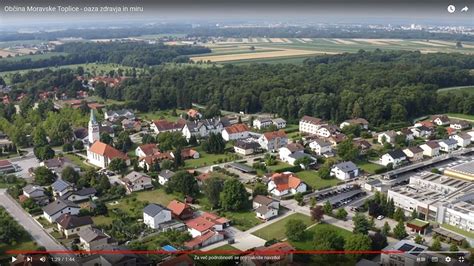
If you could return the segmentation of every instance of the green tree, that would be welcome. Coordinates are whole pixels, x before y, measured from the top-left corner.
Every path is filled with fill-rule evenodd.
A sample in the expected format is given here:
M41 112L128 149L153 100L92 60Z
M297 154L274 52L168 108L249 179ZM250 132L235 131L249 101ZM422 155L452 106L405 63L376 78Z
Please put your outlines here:
M224 185L224 183L222 179L217 177L212 177L204 181L203 191L204 191L208 198L213 208L217 208L219 206L220 200L220 193L222 192Z
M360 213L357 213L353 218L354 227L353 232L355 234L360 234L367 235L371 227L370 223L367 219L366 216Z
M315 250L343 250L345 242L344 238L339 235L337 231L331 228L327 227L317 227L314 231L314 235L313 248Z
M257 183L254 187L253 191L252 192L252 196L255 197L257 195L261 195L265 196L269 194L268 193L267 186L265 184L261 183Z
M332 204L328 201L326 201L323 207L324 213L329 215L332 214L333 209Z
M422 236L418 234L417 234L414 240L415 243L420 244L420 245L424 243L424 240Z
M297 165L302 166L303 169L308 169L309 166L312 162L311 158L309 156L306 156L299 158L297 160L296 159L294 165Z
M182 150L181 147L177 147L173 153L174 157L174 166L175 168L179 168L179 167L184 165L184 161L181 154Z
M311 219L314 221L320 222L323 219L324 215L324 211L322 207L323 206L317 205L315 206L310 208Z
M33 132L33 143L35 147L39 147L48 145L47 135L45 130L41 127L36 127Z
M193 175L186 171L180 171L175 174L171 180L167 183L167 187L171 189L173 191L179 192L185 195L196 196L199 192L199 188L196 180Z
M34 149L34 153L37 158L42 161L54 158L55 154L54 150L48 145L47 146L43 146L35 147Z
M160 168L163 170L168 170L173 168L174 164L172 161L168 160L163 160L160 165Z
M119 135L117 139L117 141L115 145L116 148L124 152L126 152L131 148L133 144L130 138L128 133L126 131L122 131Z
M391 230L391 228L387 221L385 221L385 222L382 229L382 234L385 234L383 235L388 236Z
M68 152L73 151L73 145L70 143L65 143L62 148L63 152Z
M372 245L371 240L371 238L367 235L362 234L358 234L356 233L347 238L347 239L344 246L344 250L349 251L357 251L370 250ZM360 258L363 255L359 254L353 254L348 256L352 257L356 259Z
M403 221L399 221L398 223L393 230L393 234L395 238L399 239L403 239L404 238L408 235L405 229L405 226Z
M346 219L348 214L346 210L343 208L339 208L336 213L335 217L341 220L345 220Z
M236 179L229 179L224 182L224 186L221 195L221 207L225 210L229 210L233 211L242 210L248 209L250 206L249 195L244 186L241 182Z
M202 142L202 147L206 152L214 154L220 154L224 153L225 147L225 142L221 135L222 134L218 134L210 133L208 139Z
M108 166L109 170L113 171L117 173L123 173L126 171L127 167L126 161L124 159L120 158L116 158L112 159Z
M430 250L433 251L440 251L442 246L441 247L441 243L440 240L436 237L435 237L431 246L430 245Z
M291 219L285 223L285 233L287 238L291 241L301 241L304 239L306 226L304 222L301 220L295 219Z
M411 219L415 219L418 218L418 214L416 210L417 209L414 209L411 214Z
M403 210L399 207L398 207L395 212L393 216L393 219L397 221L403 221L401 222L405 221L405 215Z
M35 182L42 186L44 186L52 184L55 180L56 177L52 171L47 168L43 166L39 166L41 167L37 167L34 171L34 176Z
M103 132L101 133L100 134L100 141L107 144L112 145L113 143L113 139L108 133L104 132Z
M79 150L83 150L84 148L84 143L80 140L75 140L73 144L74 149Z
M455 252L459 251L459 250L458 246L454 243L451 243L449 249L450 252Z
M355 145L354 146L352 139L348 138L337 145L337 153L341 158L342 160L347 161L352 161L356 159L359 155L359 151Z
M70 166L67 166L62 170L61 175L62 179L71 183L75 183L74 184L78 181L80 176L78 172L74 170L74 168Z

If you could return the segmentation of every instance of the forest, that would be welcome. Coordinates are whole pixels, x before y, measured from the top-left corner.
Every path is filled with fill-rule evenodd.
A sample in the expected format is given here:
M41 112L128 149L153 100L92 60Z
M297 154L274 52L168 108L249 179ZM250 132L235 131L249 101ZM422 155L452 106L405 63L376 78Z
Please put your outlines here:
M402 122L407 122L414 118L429 114L450 112L455 113L474 114L474 95L445 93L437 95L436 90L443 87L470 85L474 85L474 76L470 74L470 69L474 69L474 56L455 54L422 54L418 52L396 51L384 52L379 50L368 52L362 50L357 53L314 57L306 60L303 65L283 64L254 64L238 66L228 65L205 68L193 67L178 68L150 67L137 78L128 78L116 88L103 88L94 92L103 98L125 101L129 108L145 111L179 108L190 108L192 102L210 106L215 105L225 110L240 112L253 113L261 111L275 113L287 119L291 122L295 122L305 114L337 122L353 117L364 117L374 125ZM40 74L33 72L16 75L17 87L34 94L40 90L47 90L55 86L72 90L84 89L74 78L73 70L65 70L57 71L45 70ZM10 93L20 93L16 90Z
M57 46L54 51L66 53L66 55L53 56L50 58L35 60L28 58L21 60L0 60L0 71L7 71L48 67L75 64L98 62L101 63L114 63L132 67L141 67L154 65L158 65L165 62L186 62L190 59L186 55L205 53L209 53L210 49L198 46L167 46L163 44L150 44L143 42L120 42L98 43L74 42Z

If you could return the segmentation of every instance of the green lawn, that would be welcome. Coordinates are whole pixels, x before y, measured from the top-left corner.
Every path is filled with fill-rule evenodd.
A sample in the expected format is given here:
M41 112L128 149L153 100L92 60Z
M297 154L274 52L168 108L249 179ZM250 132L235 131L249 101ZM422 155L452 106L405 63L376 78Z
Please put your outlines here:
M263 222L255 216L257 215L252 211L248 211L246 212L221 212L220 214L227 218L231 220L233 225L237 228L242 231L245 231L255 226L256 226Z
M71 153L66 153L62 155L72 161L72 162L80 167L84 170L91 168L95 168L93 166L86 164L82 158L75 154Z
M101 216L96 216L92 217L92 219L95 225L107 225L111 224L114 219L110 216L109 216L99 215Z
M171 121L176 121L180 118L180 114L185 112L185 110L180 110L178 109L176 110L177 116L173 116L172 114L172 110L167 110L153 111L142 113L138 113L137 116L145 120L154 120L165 119Z
M442 228L443 227L447 229L452 231L469 238L474 239L474 234L473 232L469 232L458 228L454 226L447 224L442 224Z
M240 250L236 248L229 244L224 244L226 245L221 246L211 250L211 251L215 250L220 251L238 251Z
M345 239L348 239L353 233L349 231L333 225L329 224L318 224L305 231L307 232L305 241L291 242L291 244L298 250L310 250L314 249L314 236L317 231L323 229L327 229L325 228L331 229L335 231L341 236Z
M472 122L474 122L474 115L470 115L455 113L447 113L448 117L453 118L469 120Z
M440 93L445 93L449 92L452 93L463 93L474 94L474 86L457 86L455 87L443 88L438 90L437 92Z
M160 188L160 189L151 190L133 193L132 196L136 196L137 200L141 201L145 201L151 203L155 203L167 206L169 202L175 199L179 199L179 196L174 194L166 194L164 190L165 189Z
M28 237L24 239L20 240L20 242L13 245L5 245L7 244L0 243L0 261L2 261L11 257L11 255L5 253L6 251L11 250L36 250L38 247L38 245Z
M356 165L360 168L366 172L370 174L374 174L378 169L383 169L384 167L384 166L376 164L369 162L357 162Z
M337 185L341 181L338 179L334 178L328 179L324 179L320 178L318 172L313 170L304 170L306 171L301 171L296 173L297 176L301 179L308 185L317 190Z
M236 160L240 158L235 154L210 154L202 150L200 146L195 148L200 154L200 158L196 159L190 159L185 161L185 168L188 169L197 168L205 166L208 166L216 164L221 163L225 161L229 161ZM219 162L219 160L223 161Z
M256 231L252 234L263 239L268 240L274 239L281 240L285 238L286 238L285 231L285 225L289 220L294 219L301 220L308 226L314 223L309 216L304 215L299 213L294 213L287 217Z
M287 163L278 161L277 164L270 166L266 167L269 169L273 172L289 167L293 167L293 166Z

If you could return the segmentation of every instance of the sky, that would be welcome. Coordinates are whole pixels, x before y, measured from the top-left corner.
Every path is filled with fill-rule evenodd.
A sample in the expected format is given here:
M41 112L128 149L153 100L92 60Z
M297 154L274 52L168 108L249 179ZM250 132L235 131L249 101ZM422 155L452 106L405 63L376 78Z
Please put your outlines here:
M397 0L393 1L381 0L312 0L241 0L237 1L215 0L102 0L85 0L81 1L65 0L2 0L0 4L0 26L42 25L48 23L55 23L63 25L70 23L113 21L117 22L130 21L158 21L207 22L231 21L252 22L256 21L279 22L352 23L415 23L474 26L474 2L466 0L425 0L419 1ZM89 12L83 7L141 7L144 11L126 12ZM57 7L58 5L80 9L68 12L52 11L48 12L30 11L25 12L19 9L30 6L41 7ZM450 14L447 10L448 4L453 4L457 7L455 13ZM469 12L459 12L465 6L470 6Z

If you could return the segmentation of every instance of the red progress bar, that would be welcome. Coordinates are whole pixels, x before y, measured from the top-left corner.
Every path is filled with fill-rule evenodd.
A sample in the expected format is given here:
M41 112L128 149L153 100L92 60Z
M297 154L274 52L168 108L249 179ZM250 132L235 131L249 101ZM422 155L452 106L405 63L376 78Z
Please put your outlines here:
M93 254L144 254L142 255L151 254L189 254L212 255L246 255L250 254L255 255L273 255L296 254L312 254L316 255L329 254L400 254L405 252L397 250L379 250L381 251L373 250L347 251L337 250L320 250L298 251L285 251L285 252L276 250L274 251L270 250L264 251L246 251L226 250L204 251L197 250L183 251L178 251L150 250L103 250L81 251L57 250L44 251L30 250L7 250L6 254L70 254L79 255L86 254L84 255Z

